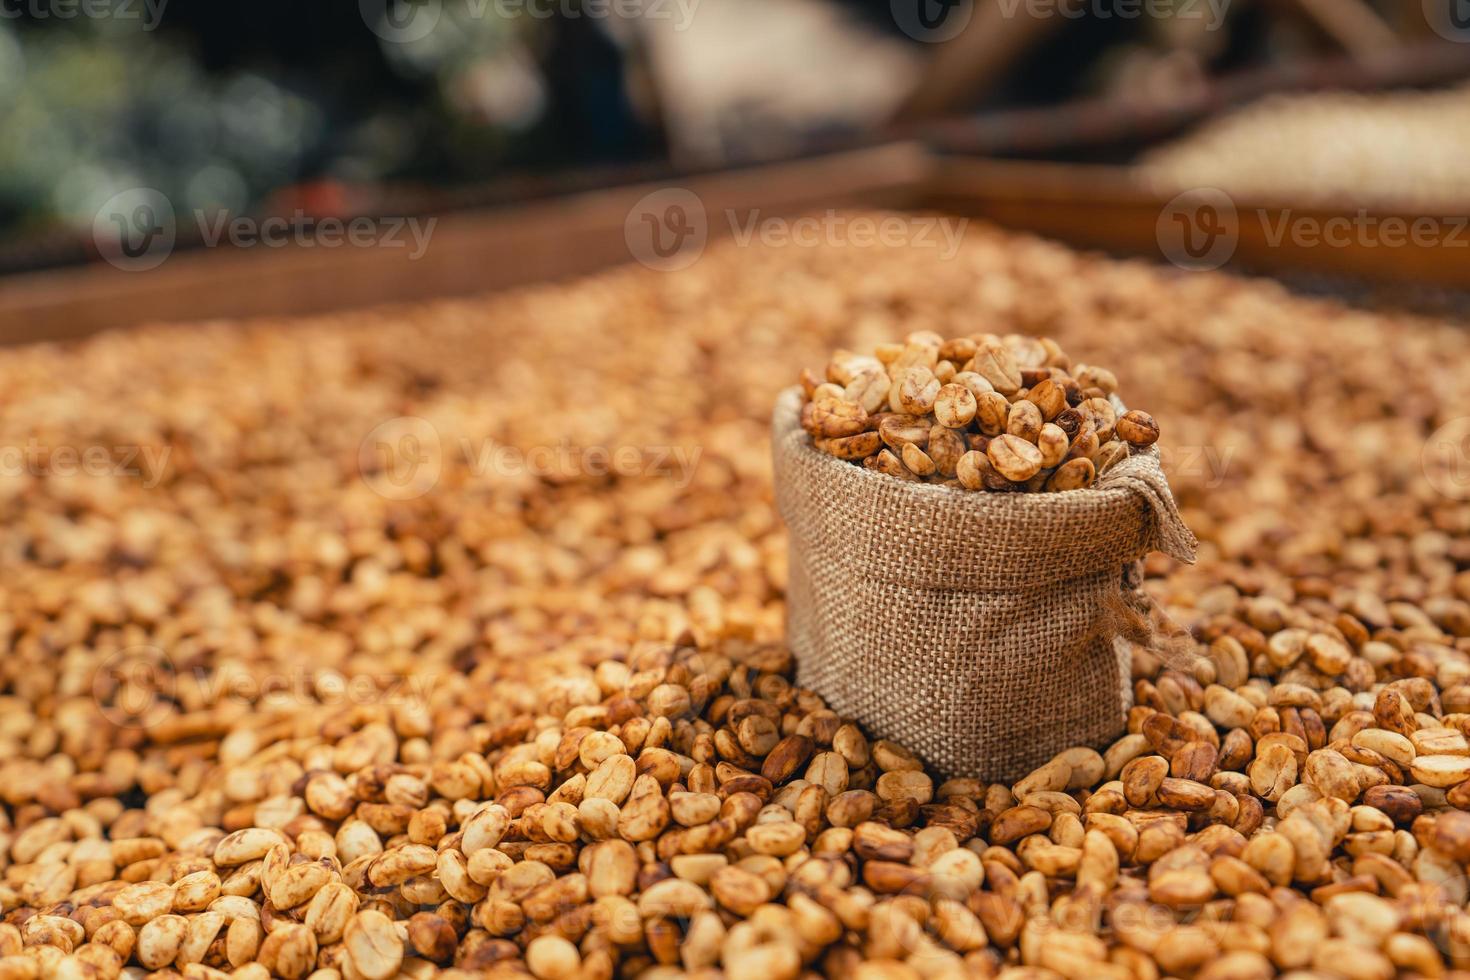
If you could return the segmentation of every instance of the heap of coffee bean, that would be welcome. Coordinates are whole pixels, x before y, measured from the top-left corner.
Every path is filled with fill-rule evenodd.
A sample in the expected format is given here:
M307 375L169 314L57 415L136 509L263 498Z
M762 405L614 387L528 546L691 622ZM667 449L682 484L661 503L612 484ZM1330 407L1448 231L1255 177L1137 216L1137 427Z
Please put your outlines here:
M800 419L819 450L899 479L994 491L1063 491L1089 488L1097 478L1136 449L1150 446L1160 437L1157 423L1147 412L1131 410L1119 415L1115 408L1116 376L1106 368L1073 363L1061 347L1048 338L985 334L946 339L928 330L909 334L904 343L880 344L870 356L838 349L826 366L825 381L806 369L800 378L806 398Z

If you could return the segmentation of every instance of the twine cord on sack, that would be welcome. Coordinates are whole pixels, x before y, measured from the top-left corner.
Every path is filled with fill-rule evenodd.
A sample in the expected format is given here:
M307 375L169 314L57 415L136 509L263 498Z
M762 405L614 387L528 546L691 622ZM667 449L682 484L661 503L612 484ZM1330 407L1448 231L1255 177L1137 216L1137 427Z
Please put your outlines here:
M1104 605L1101 628L1149 650L1170 667L1190 673L1202 660L1191 635L1165 612L1144 589L1141 562L1125 565L1118 597ZM1129 466L1134 456L1103 475L1097 487L1122 487L1137 495L1144 501L1147 512L1156 523L1155 549L1184 564L1194 564L1198 541L1184 523L1160 467ZM1116 408L1123 409L1122 403L1114 397Z
M1117 594L1106 601L1099 617L1097 632L1101 638L1117 636L1148 650L1170 667L1187 672L1205 660L1196 650L1196 644L1190 633L1175 621L1140 587L1130 586L1127 582L1128 574L1125 569L1124 581Z

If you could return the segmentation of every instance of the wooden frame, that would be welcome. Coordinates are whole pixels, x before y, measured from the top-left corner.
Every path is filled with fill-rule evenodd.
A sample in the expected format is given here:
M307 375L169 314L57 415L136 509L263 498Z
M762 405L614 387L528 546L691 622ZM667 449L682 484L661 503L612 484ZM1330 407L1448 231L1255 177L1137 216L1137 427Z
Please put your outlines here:
M1276 201L1235 200L1237 230L1229 266L1254 273L1316 273L1368 282L1470 289L1470 215L1414 214L1369 208L1288 207ZM1145 185L1127 167L1009 162L950 157L937 159L920 206L978 217L1002 225L1060 239L1072 245L1168 261L1160 246L1159 225L1172 198ZM1303 229L1344 228L1344 222L1361 223L1380 232L1313 244L1279 232L1290 224ZM1419 221L1422 238L1440 244L1374 244L1387 222L1409 227Z
M150 272L127 272L102 264L0 278L0 344L70 339L111 327L147 322L292 315L490 291L588 273L632 259L624 225L644 195L678 185L696 193L709 215L757 210L772 216L838 206L938 211L968 215L1086 247L1163 260L1157 228L1170 198L1144 185L1128 167L1005 161L937 153L915 140L711 174L578 191L529 203L451 212L439 217L429 249L415 262L406 249L276 247L198 249L179 252ZM1463 216L1361 212L1373 219L1432 220L1441 244L1371 247L1360 241L1337 246L1270 240L1284 210L1278 202L1234 201L1242 218L1230 266L1260 273L1321 272L1364 282L1470 290L1470 251ZM1357 209L1291 208L1293 216L1319 225L1355 217ZM728 231L728 222L710 220L711 235Z
M709 212L756 209L779 215L829 206L905 207L910 204L932 163L917 143L898 143L824 157L659 183L644 183L578 193L519 206L446 214L437 220L428 249L415 261L406 249L284 246L241 248L222 246L178 253L151 271L125 271L100 262L81 268L29 273L0 279L0 344L80 337L102 329L152 321L186 321L311 313L443 296L466 295L581 274L631 260L623 226L631 210L647 193L677 185L697 192Z

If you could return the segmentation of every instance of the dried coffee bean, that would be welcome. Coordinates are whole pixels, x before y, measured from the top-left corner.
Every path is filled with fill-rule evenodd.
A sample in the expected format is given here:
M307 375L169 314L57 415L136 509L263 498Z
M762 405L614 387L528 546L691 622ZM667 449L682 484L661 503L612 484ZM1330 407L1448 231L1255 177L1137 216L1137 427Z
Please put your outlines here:
M1081 407L1088 415L1093 424L1099 443L1105 443L1113 439L1116 423L1116 412L1111 402L1106 397L1092 397L1087 399L1082 403Z
M855 435L867 429L867 412L859 405L849 401L834 399L813 401L813 409L812 420L816 435L820 437L833 438Z
M990 461L996 472L1012 482L1023 482L1036 474L1041 467L1042 458L1040 450L1032 443L1018 436L1009 434L998 437L991 442L987 452Z
M950 383L942 387L935 400L933 408L935 420L941 425L953 429L963 429L974 419L977 408L976 396L963 385Z
M901 452L903 447L910 443L924 448L928 441L931 425L921 417L899 413L883 415L879 424L878 432L882 442L895 451Z
M1094 464L1087 458L1068 460L1056 469L1049 479L1045 489L1052 491L1060 491L1084 489L1092 485L1095 478Z
M1005 432L1010 410L1010 404L1003 395L997 392L989 392L978 397L975 423L981 434L989 436L996 436Z
M974 395L977 400L983 395L995 391L994 387L980 375L972 371L960 371L953 377L952 383L962 385Z
M1078 408L1069 407L1058 415L1054 421L1057 426L1066 434L1069 440L1074 438L1088 420L1088 416Z
M969 446L964 436L958 432L937 422L930 430L928 442L925 451L933 461L939 473L947 477L955 476L959 458L969 450Z
M1041 453L1043 468L1050 469L1059 466L1065 458L1070 447L1070 443L1066 434L1060 427L1052 423L1046 423L1040 430L1037 440L1037 446Z
M902 452L902 463L914 474L921 477L926 477L936 473L936 467L934 461L919 447L911 443L904 445Z
M1108 395L1116 393L1119 385L1115 374L1107 369L1093 365L1078 364L1073 372L1073 376L1082 388L1096 388Z
M887 405L890 383L886 371L879 369L865 371L854 376L844 389L843 396L846 401L859 405L864 411L870 414L878 412Z
M1035 445L1038 441L1043 423L1042 413L1033 402L1022 400L1011 405L1007 421L1006 432Z
M1089 424L1083 427L1072 439L1067 455L1067 459L1090 459L1096 455L1101 446L1094 428Z
M841 459L853 461L859 461L878 451L883 444L878 432L863 432L859 434L841 438L825 439L818 439L815 443L819 449Z
M971 450L962 455L956 466L956 476L965 489L978 491L985 489L985 475L992 468L987 455L982 452Z
M867 468L886 475L909 481L917 480L914 473L908 469L892 451L886 448L863 460L863 465Z
M1013 393L1021 388L1022 382L1019 368L1010 351L1005 347L996 343L987 343L978 350L973 359L973 371L985 379L995 390L1003 395Z
M933 410L941 388L941 383L928 368L914 366L901 375L895 383L898 392L896 410L919 416L926 416Z
M1157 442L1160 433L1157 422L1148 413L1138 410L1130 410L1117 420L1116 431L1119 438L1136 447L1145 447Z
M1050 377L1030 387L1026 400L1037 406L1043 419L1048 422L1053 421L1068 407L1064 388Z

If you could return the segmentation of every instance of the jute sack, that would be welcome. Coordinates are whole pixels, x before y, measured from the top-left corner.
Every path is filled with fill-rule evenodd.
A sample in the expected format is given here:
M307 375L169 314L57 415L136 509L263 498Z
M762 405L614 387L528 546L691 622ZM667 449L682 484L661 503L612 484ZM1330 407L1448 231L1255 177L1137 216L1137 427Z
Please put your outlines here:
M1180 518L1154 448L1118 463L1090 489L1061 493L999 494L907 483L821 453L800 425L801 391L793 387L780 396L772 422L776 503L789 529L788 641L798 662L798 683L819 693L834 710L861 723L871 736L897 740L946 776L1014 781L1068 746L1102 747L1122 733L1132 700L1129 649L1118 637L1153 645L1137 561L1154 549L1192 563L1196 541Z

